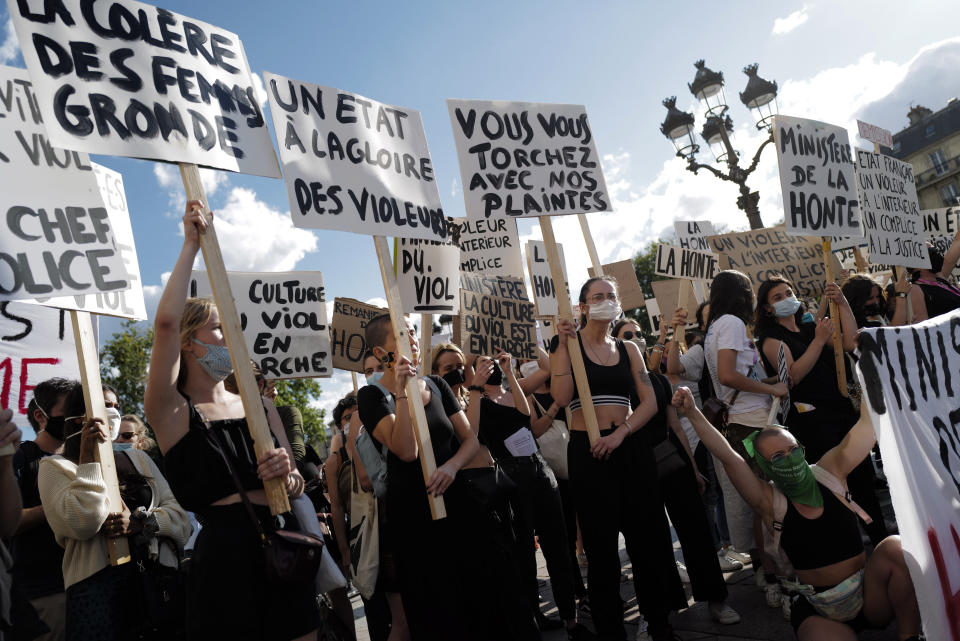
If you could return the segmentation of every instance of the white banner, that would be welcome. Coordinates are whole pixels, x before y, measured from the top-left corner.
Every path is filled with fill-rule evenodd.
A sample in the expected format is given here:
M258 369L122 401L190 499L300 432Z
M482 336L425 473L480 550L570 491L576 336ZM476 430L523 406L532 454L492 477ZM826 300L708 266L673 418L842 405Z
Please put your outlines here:
M471 220L467 218L448 218L452 235L452 241L460 247L460 271L466 273L481 273L486 275L507 276L522 278L523 270L516 220L499 218L486 220Z
M713 253L680 248L660 242L657 247L655 273L671 278L682 278L692 280L701 280L710 282L720 270L718 256Z
M123 260L131 288L123 291L23 301L55 307L78 310L136 320L146 320L147 316L146 312L139 266L121 173L91 162L117 243L117 248Z
M712 251L708 239L709 236L716 235L711 221L674 221L674 227L677 238L677 244L682 248L703 251Z
M863 236L853 164L854 160L847 132L844 128L812 120L778 115L775 121L776 143L787 234L808 236Z
M227 272L250 357L258 363L265 378L272 379L314 378L332 376L332 361L329 329L326 316L325 293L321 271L300 271L296 272ZM191 273L190 296L211 296L209 277L206 272L196 271Z
M878 438L906 560L913 581L927 639L960 641L960 472L960 352L955 339L960 310L913 325L906 333L900 328L869 328L861 331L859 341L861 356L858 368L873 424Z
M929 255L926 249L923 225L918 202L912 165L882 154L857 150L857 183L862 205L871 262L910 267L930 267Z
M611 210L611 204L594 138L584 105L447 99L447 103L457 150L466 209L468 218L479 219L585 213Z
M555 286L547 256L545 243L541 241L528 241L526 245L526 254L530 277L531 286L536 306L537 316L558 316L558 301ZM569 282L562 245L558 243L557 248L566 287L569 295Z
M235 33L135 0L114 0L98 2L32 2L8 0L8 6L21 46L24 59L36 86L40 109L53 145L94 153L190 163L269 177L281 177L271 141L258 101L243 47Z
M32 390L39 383L49 378L56 377L79 380L80 372L69 311L36 305L27 305L14 302L0 302L0 409L13 409L15 422L27 435L29 428L26 417L27 407L33 396Z
M265 78L294 225L298 227L329 229L373 235L441 240L446 238L447 230L422 121L418 111L389 105L349 92L295 80L267 72Z
M404 313L449 314L457 314L459 309L459 282L460 250L456 245L416 239L398 238L397 243L395 260L397 267L397 281Z
M46 138L37 101L26 70L0 66L0 262L0 300L34 299L39 297L118 292L129 288L130 284L114 232L87 154L53 147Z

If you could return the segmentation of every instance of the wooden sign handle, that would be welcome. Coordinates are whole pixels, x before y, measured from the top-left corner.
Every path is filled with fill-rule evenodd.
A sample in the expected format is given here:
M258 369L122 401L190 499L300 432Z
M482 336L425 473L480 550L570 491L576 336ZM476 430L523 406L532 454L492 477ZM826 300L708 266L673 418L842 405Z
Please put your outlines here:
M87 419L96 418L106 419L105 405L99 368L99 358L94 336L91 318L89 312L71 310L70 313L79 365ZM97 445L95 456L100 465L107 492L111 513L118 513L123 511L123 502L120 494L113 449L111 440L108 440ZM115 566L131 561L127 537L107 538L110 564Z
M353 391L355 395L358 393L359 385L358 376L357 372L351 371L353 387Z
M421 336L420 345L421 349L420 360L420 371L425 375L432 373L432 353L433 315L428 313L421 314Z
M403 314L400 294L392 264L388 242L384 236L374 236L374 240L395 338L399 355L412 360L412 352L410 346L406 322ZM416 439L418 444L420 462L425 484L429 483L436 470L436 464L424 406L422 402L418 378L410 377L406 385L407 401ZM446 517L444 497L427 495L433 519L438 520Z
M842 321L839 314L838 305L831 300L830 305L830 316L834 323L833 340L838 389L842 396L848 396L843 345L842 344ZM834 277L831 258L831 242L830 238L824 238L822 242L825 269L828 284L834 282Z
M595 273L598 277L604 275L603 269L601 264L596 246L590 230L589 223L585 214L577 214L578 219Z
M220 316L222 331L229 349L249 431L254 442L255 452L258 458L268 451L274 449L272 436L263 407L263 402L252 370L249 365L250 357L242 331L240 319L230 285L214 226L210 225L200 237L200 244L214 299ZM197 200L203 203L205 217L209 223L212 219L197 165L188 163L178 163L186 194L187 200ZM289 512L290 508L284 480L277 478L263 482L269 507L273 515Z
M860 248L855 246L854 250L854 254L857 271L860 273L867 274L869 273L869 268L866 260Z
M590 442L592 446L600 437L599 425L585 369L585 365L578 341L576 337L568 339L568 351L570 356L572 371L578 392ZM561 263L550 216L541 216L539 219L552 278L555 284L565 282ZM566 287L555 286L558 304L559 317L573 322L571 301ZM596 265L598 275L602 274L598 259Z

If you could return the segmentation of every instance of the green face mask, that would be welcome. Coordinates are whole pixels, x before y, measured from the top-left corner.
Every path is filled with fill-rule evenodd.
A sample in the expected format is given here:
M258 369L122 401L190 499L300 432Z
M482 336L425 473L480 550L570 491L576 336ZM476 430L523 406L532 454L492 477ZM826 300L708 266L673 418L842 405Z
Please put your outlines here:
M778 457L776 462L767 460L759 452L755 452L755 459L759 466L766 476L774 482L789 499L795 502L814 507L821 507L823 503L823 498L811 468L805 459L805 453L802 447L799 447L787 455Z

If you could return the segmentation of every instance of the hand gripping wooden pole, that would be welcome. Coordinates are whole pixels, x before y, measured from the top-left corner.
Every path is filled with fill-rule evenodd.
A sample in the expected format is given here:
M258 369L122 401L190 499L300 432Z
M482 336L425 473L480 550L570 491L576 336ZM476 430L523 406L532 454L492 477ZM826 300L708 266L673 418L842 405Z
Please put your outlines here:
M432 345L433 323L433 314L423 313L421 317L420 364L420 371L425 375L432 373Z
M585 366L578 339L574 337L568 340L568 348L573 376L575 381L591 446L601 437L598 422L586 373ZM573 322L572 307L569 294L566 287L561 263L550 216L540 216L539 220L547 254L547 258L555 288L558 304L559 318ZM598 276L601 272L598 259L596 265Z
M229 349L249 431L254 442L255 452L258 458L274 448L272 437L257 384L252 370L249 366L250 359L235 302L230 286L214 226L209 224L212 219L197 165L188 163L179 163L179 167L188 200L196 200L202 203L208 226L205 233L199 235L201 248L213 295L220 317L222 331ZM287 495L284 479L276 478L263 482L269 506L273 515L287 512L291 510Z
M94 336L90 312L72 311L70 313L75 340L87 419L96 418L107 419L99 369L99 358ZM95 456L100 465L108 496L110 513L118 513L123 511L123 502L120 494L112 444L109 439L97 446ZM127 537L107 538L110 564L115 566L131 561Z
M374 236L375 245L397 347L398 354L413 361L406 322L403 313L401 299L390 255L388 242L384 236ZM436 464L424 406L422 402L418 378L410 377L406 384L407 401L416 439L418 445L420 462L425 484L429 483L436 469ZM438 520L446 517L445 503L443 497L427 495L433 519Z
M845 366L845 359L842 341L842 320L840 316L838 306L835 302L830 301L830 316L834 324L833 337L833 345L837 375L838 389L842 396L847 397L848 395ZM831 258L831 240L826 236L822 241L822 246L827 283L833 283L835 278Z

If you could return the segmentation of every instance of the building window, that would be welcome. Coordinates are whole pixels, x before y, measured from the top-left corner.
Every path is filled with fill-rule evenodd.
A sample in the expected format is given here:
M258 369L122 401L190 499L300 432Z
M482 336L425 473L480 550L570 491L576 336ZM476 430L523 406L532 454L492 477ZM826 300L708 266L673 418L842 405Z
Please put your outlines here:
M935 135L936 131L936 129L935 124L932 123L928 125L927 126L925 130L925 137L931 137Z
M947 160L942 150L939 149L929 154L933 167L937 174L941 174L946 173L947 169L948 169Z
M955 182L952 182L941 189L940 192L944 202L948 206L954 206L960 204L960 190Z

